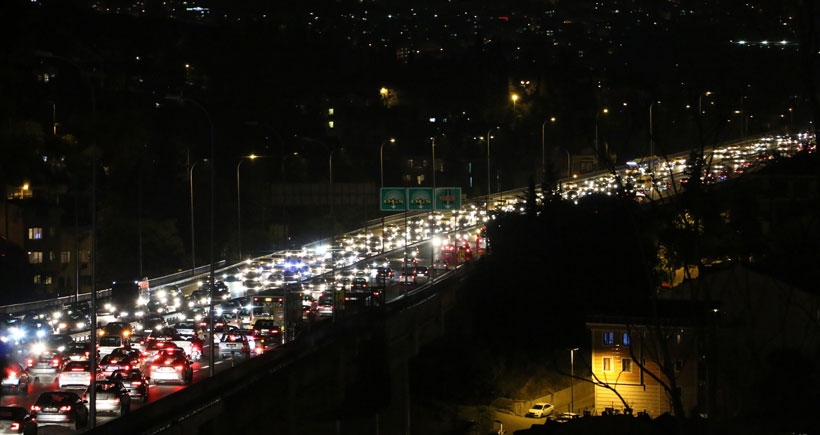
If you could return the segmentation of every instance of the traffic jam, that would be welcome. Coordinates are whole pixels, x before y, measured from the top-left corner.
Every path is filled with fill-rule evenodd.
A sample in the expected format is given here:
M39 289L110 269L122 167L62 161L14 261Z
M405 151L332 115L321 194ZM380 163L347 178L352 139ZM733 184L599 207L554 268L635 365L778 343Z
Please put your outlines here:
M94 383L97 425L208 377L211 351L216 365L222 370L298 339L301 331L311 324L378 308L486 253L489 245L485 225L492 215L484 204L466 204L458 211L393 216L379 227L336 237L328 246L312 245L297 251L276 252L221 269L213 275L150 289L145 281L112 283L111 297L97 301L96 328L91 328L91 307L89 302L73 302L58 309L36 310L8 314L0 320L0 339L6 355L0 402L0 426L17 428L20 433L38 426L59 425L78 431L90 425L89 387ZM559 184L557 193L570 202L595 193L615 194L625 180L638 201L655 198L677 185L685 185L693 176L685 159L644 159L629 163L616 175L568 179ZM807 137L777 138L714 150L699 179L702 184L716 183L758 167L776 154L788 156L809 145ZM520 192L512 192L492 201L494 212L523 212ZM90 348L90 331L97 335L96 348ZM96 360L96 371L92 373L91 361Z
M350 315L388 303L391 298L471 261L479 248L486 249L486 237L478 228L487 214L483 209L471 208L446 215L435 213L406 220L406 225L388 224L374 232L337 237L331 246L274 253L219 270L212 284L209 275L188 282L151 289L143 282L112 283L111 296L97 301L96 348L90 348L91 305L87 302L74 302L60 308L7 314L0 327L0 338L8 356L2 382L3 394L0 403L0 419L7 414L16 428L28 420L27 427L57 425L79 432L90 425L89 387L94 382L96 425L128 413L131 409L155 401L208 376L209 352L213 349L216 367L224 369L298 339L299 331L310 323L327 321L341 314ZM429 239L435 242L436 253L424 252L415 246ZM96 358L96 371L92 374L91 359ZM213 311L209 312L213 296Z

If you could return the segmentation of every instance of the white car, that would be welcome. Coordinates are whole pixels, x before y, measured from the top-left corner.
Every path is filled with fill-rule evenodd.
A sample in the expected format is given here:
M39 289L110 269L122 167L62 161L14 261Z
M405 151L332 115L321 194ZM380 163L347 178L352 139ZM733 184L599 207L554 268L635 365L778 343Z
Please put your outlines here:
M532 406L528 411L526 415L528 417L540 418L544 418L550 416L554 410L554 406L548 403L543 402L539 402L532 405Z

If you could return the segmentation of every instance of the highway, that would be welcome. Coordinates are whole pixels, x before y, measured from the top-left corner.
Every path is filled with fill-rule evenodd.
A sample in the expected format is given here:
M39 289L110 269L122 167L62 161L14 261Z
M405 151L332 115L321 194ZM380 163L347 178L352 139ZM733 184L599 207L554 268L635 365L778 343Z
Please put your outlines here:
M361 241L375 238L386 242L384 253L379 249L375 255L349 263L339 268L324 272L325 276L330 277L344 269L367 270L370 262L387 258L396 274L403 269L405 252L411 248L418 251L416 258L420 265L431 266L438 255L438 246L445 237L451 240L466 239L474 241L476 232L490 217L486 212L486 198L479 198L479 202L466 203L461 212L444 214L432 213L437 216L435 227L443 229L439 232L423 230L428 227L428 213L398 213L384 218L384 227L380 221L370 221L366 233L363 229L333 238L344 243L336 248L356 251ZM787 155L797 151L798 142L783 143L776 141L752 141L742 144L732 144L720 149L710 151L714 175L704 174L704 183L719 182L732 174L738 175L752 170L761 157L774 149ZM563 199L577 201L584 196L595 193L610 193L616 188L612 174L561 180ZM684 167L682 157L678 156L656 174L665 173L671 183L659 190L657 181L641 193L648 200L657 200L679 189ZM164 285L177 285L186 293L193 291L204 275L200 273L192 276L189 270L181 276L164 277L151 280L152 287L160 288ZM34 385L28 395L4 395L0 401L2 405L17 405L29 407L41 392L56 389L56 384ZM493 195L494 208L506 211L517 211L525 188ZM147 406L184 388L176 385L151 385L150 401L145 405L134 402L132 408ZM386 303L391 303L402 298L410 292L417 291L420 286L394 283L386 287L385 295ZM209 350L206 344L202 360L194 363L194 383L207 378L209 371ZM215 359L214 371L218 373L242 363L242 359ZM636 167L631 165L618 168L618 175L624 179L635 176ZM303 251L317 251L333 243L333 240L324 240L305 247ZM73 429L43 426L40 433L76 433ZM244 265L240 263L220 266L217 272L217 276ZM232 287L231 297L247 296L247 292L241 287ZM97 425L103 424L117 417L98 414ZM397 233L404 233L412 233L406 248ZM55 305L55 300L38 302L39 307ZM75 333L77 341L86 339L88 332ZM431 268L432 280L440 278L439 272ZM320 322L333 322L333 317L314 320ZM20 307L2 307L8 313ZM338 315L353 315L353 309L342 314L337 310ZM177 314L167 314L169 320ZM17 355L24 359L25 351ZM382 227L389 230L382 234Z

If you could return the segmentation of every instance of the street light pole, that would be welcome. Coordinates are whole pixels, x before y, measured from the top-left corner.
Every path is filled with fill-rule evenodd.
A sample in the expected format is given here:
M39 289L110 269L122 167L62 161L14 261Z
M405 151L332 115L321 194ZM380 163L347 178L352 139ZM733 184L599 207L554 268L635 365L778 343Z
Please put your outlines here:
M379 149L380 157L380 187L384 189L384 175L383 152L383 148L388 142L395 143L395 138L391 138L381 144ZM384 221L384 215L382 212L381 219L381 241L380 252L384 253L384 245L385 241L384 228L385 228Z
M207 159L203 159L195 162L190 166L189 171L189 184L190 196L191 230L191 248L192 264L191 275L194 276L196 267L195 240L195 231L194 204L193 174L193 171L197 164L203 162L207 162Z
M431 145L432 151L432 162L431 166L432 172L432 177L433 195L435 195L436 181L436 176L435 149L435 144L436 136L432 137Z
M390 143L395 143L396 140L394 138L390 138L389 140L383 142L380 146L380 177L381 187L384 187L384 174L383 153L383 149L385 145L389 142Z
M654 148L653 125L653 107L656 102L654 100L649 107L649 132L650 140L649 155L654 157Z
M91 130L92 180L90 196L91 222L91 244L90 248L91 264L91 296L91 309L90 321L91 325L90 346L93 350L97 345L97 336L96 332L97 314L96 264L97 254L97 239L96 235L97 227L96 204L97 166L97 135L96 126L97 122L95 89L89 78L83 72L82 68L73 60L44 51L36 51L35 55L42 58L59 60L68 64L78 72L88 89L90 102ZM93 429L96 425L96 383L92 380L89 386L88 394L89 400L89 426ZM90 371L95 374L98 366L97 358L91 358Z
M215 355L214 342L214 307L215 303L214 298L215 274L215 242L214 238L215 232L215 169L216 165L215 156L214 133L211 115L205 107L195 100L181 96L167 96L166 99L186 103L190 103L202 111L206 118L209 128L210 156L209 160L211 164L210 179L210 258L209 277L208 281L209 287L209 310L208 314L209 322L208 330L209 350L209 378L214 376Z
M490 135L492 129L487 130L487 211L489 212L491 209L491 171L490 144L490 140L491 136Z
M602 113L607 114L609 109L605 108L601 111L596 111L595 118L595 127L594 132L595 136L594 141L594 146L596 155L595 157L595 161L596 173L598 169L598 164L600 156L599 145L598 122L599 114Z
M702 111L702 98L705 96L709 96L713 93L711 91L707 91L705 92L700 94L698 101L698 116L701 116L703 112Z
M541 128L541 140L542 174L542 178L546 179L546 170L545 147L545 125L548 121L554 123L557 119L554 117L552 117L548 120L543 120Z
M243 161L247 159L252 160L256 159L258 156L253 154L241 157L236 167L237 200L237 227L238 241L237 239L238 247L239 261L243 260L242 259L242 248L241 225L241 206L240 183L240 167Z
M571 156L570 152L566 149L564 149L567 155L567 177L568 179L572 178L571 173Z
M574 348L570 350L571 354L571 407L570 412L574 412L574 358L574 354L578 349L579 348Z
M332 150L329 155L329 187L328 196L330 204L331 229L331 235L332 237L334 210L334 197L332 192L333 188L333 172L332 165L333 157L335 150Z

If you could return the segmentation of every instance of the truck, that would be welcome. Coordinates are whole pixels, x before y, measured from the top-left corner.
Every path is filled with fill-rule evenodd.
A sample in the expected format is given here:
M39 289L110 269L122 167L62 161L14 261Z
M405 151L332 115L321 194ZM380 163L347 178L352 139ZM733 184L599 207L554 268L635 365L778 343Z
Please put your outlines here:
M472 250L469 244L470 243L465 240L456 243L442 245L440 252L440 258L444 260L447 266L451 268L458 266L458 265L472 260Z

